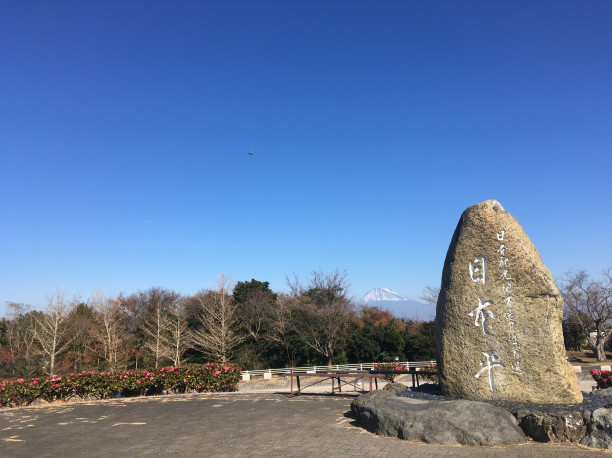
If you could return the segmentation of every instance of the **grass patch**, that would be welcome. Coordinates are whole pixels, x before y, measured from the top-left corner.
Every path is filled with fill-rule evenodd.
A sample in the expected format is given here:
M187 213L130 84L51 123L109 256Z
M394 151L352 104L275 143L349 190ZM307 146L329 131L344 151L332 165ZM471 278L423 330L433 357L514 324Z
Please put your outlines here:
M606 352L606 357L608 361L598 361L593 351L589 350L584 350L580 351L568 351L566 352L569 362L573 365L593 365L610 364L610 360L612 359L612 352Z

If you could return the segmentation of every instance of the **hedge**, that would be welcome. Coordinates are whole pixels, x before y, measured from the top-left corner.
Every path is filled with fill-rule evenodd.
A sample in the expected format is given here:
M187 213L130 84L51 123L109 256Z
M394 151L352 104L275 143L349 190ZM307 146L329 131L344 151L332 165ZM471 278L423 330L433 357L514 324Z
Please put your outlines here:
M103 372L90 371L46 378L40 378L5 380L0 383L0 407L26 406L39 399L43 399L49 402L58 400L64 401L77 397L82 399L89 398L99 399L148 395L158 395L165 392L182 393L191 391L202 392L221 392L236 391L240 376L240 367L230 363L209 363L205 364L191 364L178 367L170 366L154 370L138 370Z

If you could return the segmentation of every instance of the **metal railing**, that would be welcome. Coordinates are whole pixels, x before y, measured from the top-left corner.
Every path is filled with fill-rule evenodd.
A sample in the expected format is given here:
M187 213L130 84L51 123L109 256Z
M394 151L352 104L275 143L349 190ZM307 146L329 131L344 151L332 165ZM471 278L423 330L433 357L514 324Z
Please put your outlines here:
M344 370L348 371L365 370L372 370L378 362L373 362L371 363L365 363L321 366L299 367L273 369L249 370L241 371L241 375L255 375L272 374L274 375L295 372L304 373L308 373L327 372L331 370ZM436 361L420 361L416 362L400 361L396 361L397 364L408 367L408 369L414 369L426 367L433 364L436 364Z

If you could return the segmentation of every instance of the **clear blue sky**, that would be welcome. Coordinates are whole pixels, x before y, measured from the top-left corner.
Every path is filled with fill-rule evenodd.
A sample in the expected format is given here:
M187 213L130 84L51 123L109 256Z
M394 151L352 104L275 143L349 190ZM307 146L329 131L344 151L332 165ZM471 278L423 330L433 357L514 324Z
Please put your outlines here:
M0 5L0 313L6 300L45 306L45 295L59 288L87 299L99 285L111 294L163 286L188 295L211 285L222 272L241 280L269 281L274 290L285 290L285 277L295 273L305 280L313 269L346 269L356 298L374 287L384 287L417 299L426 285L438 286L444 257L460 214L469 205L495 198L521 222L556 279L571 269L585 268L594 274L611 265L612 187L612 1L216 1L2 1Z

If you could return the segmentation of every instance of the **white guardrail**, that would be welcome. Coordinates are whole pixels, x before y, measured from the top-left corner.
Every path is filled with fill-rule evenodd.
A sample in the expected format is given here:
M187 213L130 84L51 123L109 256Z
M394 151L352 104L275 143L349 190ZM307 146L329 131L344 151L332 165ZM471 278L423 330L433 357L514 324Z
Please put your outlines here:
M345 370L349 371L362 370L371 370L379 362L374 362L370 363L365 363L321 366L300 367L273 369L249 370L241 371L241 376L255 376L267 374L275 375L293 372L308 373L326 372L330 370ZM400 361L395 362L402 366L406 366L410 369L422 368L436 363L436 361L420 361L416 362Z

